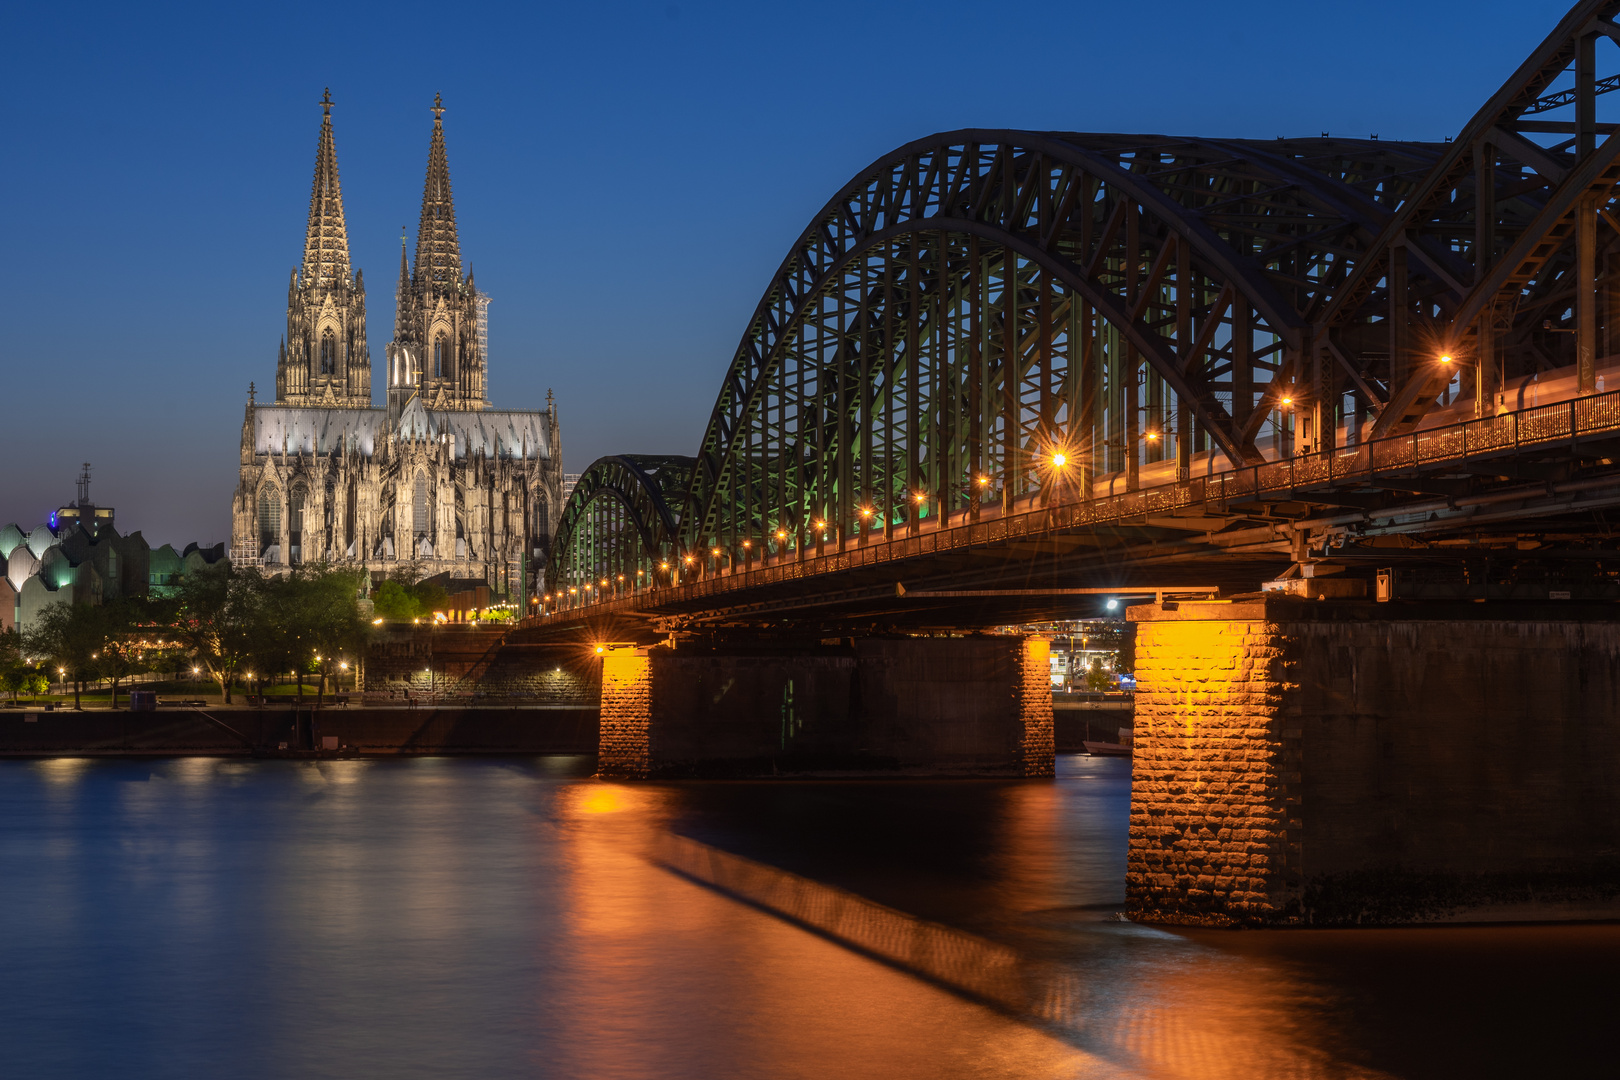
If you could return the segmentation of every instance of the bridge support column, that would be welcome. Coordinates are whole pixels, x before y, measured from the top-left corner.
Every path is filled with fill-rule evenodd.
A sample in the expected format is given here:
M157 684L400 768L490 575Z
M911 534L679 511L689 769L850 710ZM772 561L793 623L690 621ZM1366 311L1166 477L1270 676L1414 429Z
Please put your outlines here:
M1620 912L1620 734L1613 703L1620 691L1620 628L1611 605L1334 602L1272 597L1264 600L1134 607L1138 687L1127 881L1128 910L1135 919L1204 925L1389 922L1614 917Z
M764 776L812 772L886 771L930 775L1051 776L1054 768L1052 711L1047 641L1006 636L977 636L964 638L840 638L789 645L740 639L608 651L603 660L599 771L604 777L631 778L694 775Z

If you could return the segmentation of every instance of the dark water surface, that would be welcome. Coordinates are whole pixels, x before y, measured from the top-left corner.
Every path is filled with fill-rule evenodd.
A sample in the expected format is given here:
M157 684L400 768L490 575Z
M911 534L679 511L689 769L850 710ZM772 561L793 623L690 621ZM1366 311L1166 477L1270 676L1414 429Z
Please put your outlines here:
M1620 926L1477 927L1347 932L1173 932L1121 922L1129 761L1064 757L1055 782L871 781L611 785L589 780L590 758L295 762L213 760L0 762L0 1077L1232 1077L1493 1077L1618 1075L1612 1036L1620 967ZM670 872L645 857L668 831L977 936L1058 971L1081 989L1068 1020L1044 1024L984 1006Z

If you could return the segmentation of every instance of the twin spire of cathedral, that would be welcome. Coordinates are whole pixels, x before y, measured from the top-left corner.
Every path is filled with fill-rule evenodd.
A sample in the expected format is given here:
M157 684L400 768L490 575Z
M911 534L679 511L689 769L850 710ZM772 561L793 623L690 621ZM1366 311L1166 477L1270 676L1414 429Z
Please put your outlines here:
M409 273L402 257L394 340L388 347L389 405L400 408L414 394L431 409L487 409L483 319L488 300L478 294L470 276L463 277L443 127L442 97L436 96L414 271ZM361 408L371 407L370 356L365 342L364 277L351 264L331 117L332 101L329 89L320 102L323 109L302 267L293 276L288 298L288 331L278 357L277 403L288 405Z
M418 277L440 287L460 281L461 262L452 191L444 139L442 117L444 110L441 97L436 93L433 107L434 119L419 225L416 254L416 272Z
M332 100L328 88L321 102L324 114L319 139L302 272L305 280L333 281L348 277L350 260L331 117Z

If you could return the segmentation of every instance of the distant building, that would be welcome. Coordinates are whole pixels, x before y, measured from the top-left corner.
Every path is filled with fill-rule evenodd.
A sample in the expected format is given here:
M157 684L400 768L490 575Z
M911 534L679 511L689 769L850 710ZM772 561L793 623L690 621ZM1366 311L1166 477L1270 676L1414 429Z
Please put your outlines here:
M114 526L114 508L94 506L89 497L89 464L78 478L77 499L51 514L49 521L25 533L16 523L0 528L0 559L4 560L6 588L0 595L0 604L9 607L9 624L26 630L46 607L59 602L97 604L148 592L150 547L138 531L123 537Z
M149 594L156 596L172 596L182 576L221 562L228 562L225 543L221 542L205 549L196 543L187 544L182 552L176 552L172 545L166 544L151 551L149 561L148 584Z
M319 560L384 573L414 563L426 574L484 581L499 598L517 598L540 589L549 544L562 509L561 451L556 407L549 399L545 411L492 410L487 387L487 299L462 267L439 98L436 103L413 268L402 243L394 338L385 351L386 407L371 405L371 361L365 340L364 276L351 266L331 118L331 99L326 95L303 262L289 285L286 336L278 353L275 403L261 406L250 389L241 436L239 482L233 499L231 560L275 570Z

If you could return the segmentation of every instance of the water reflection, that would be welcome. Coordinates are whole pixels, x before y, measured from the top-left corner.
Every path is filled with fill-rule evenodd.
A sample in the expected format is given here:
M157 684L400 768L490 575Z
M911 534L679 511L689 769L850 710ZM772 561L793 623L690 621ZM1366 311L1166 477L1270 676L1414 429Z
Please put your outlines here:
M1093 1077L1420 1077L1602 1074L1620 929L1613 926L1293 933L1177 933L1120 922L1129 762L1064 758L1057 781L610 785L589 779L590 759L285 762L67 760L0 764L0 1076Z

